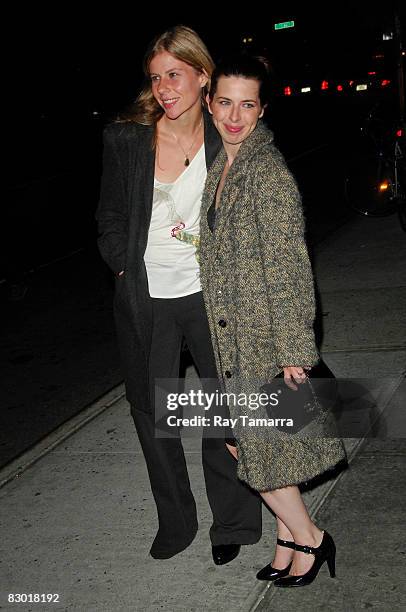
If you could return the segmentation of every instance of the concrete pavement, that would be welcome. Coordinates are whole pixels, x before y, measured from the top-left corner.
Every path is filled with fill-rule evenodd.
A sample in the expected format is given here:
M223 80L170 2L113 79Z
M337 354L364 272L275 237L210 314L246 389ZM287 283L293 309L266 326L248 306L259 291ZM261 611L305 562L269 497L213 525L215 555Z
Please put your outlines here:
M322 528L327 528L337 538L339 587L324 571L314 585L289 594L255 580L256 571L271 560L275 538L274 519L264 508L263 538L254 546L245 546L235 561L219 568L212 563L208 530L212 519L205 494L198 439L186 438L184 443L192 486L198 504L200 529L190 548L168 561L155 561L147 554L158 526L145 465L122 388L118 388L1 471L0 505L2 518L0 604L1 610L147 611L220 611L230 609L244 611L274 609L295 610L305 602L304 610L352 610L372 607L379 610L396 609L401 554L398 510L406 497L398 482L405 457L406 439L372 441L362 448L359 439L345 439L352 466L337 479L305 493L306 503ZM394 217L374 219L355 218L318 246L314 263L324 317L323 357L338 377L369 380L367 404L375 419L380 413L395 407L392 419L382 425L385 436L399 437L405 430L402 412L404 386L400 385L406 362L406 237ZM8 603L9 594L36 594L59 594L57 603ZM370 567L371 576L357 575ZM366 589L361 598L356 596L362 586ZM381 505L373 504L378 496ZM191 369L187 376L196 377Z
M337 575L335 579L330 579L326 566L321 569L317 580L306 588L300 589L283 590L270 586L255 612L273 611L282 612L298 610L302 612L353 611L370 609L381 612L400 612L405 610L406 602L405 564L406 540L404 529L404 519L406 512L406 497L400 485L406 470L405 440L367 439L352 463L350 468L342 477L317 514L317 522L321 527L325 526L333 536L337 547L336 563Z

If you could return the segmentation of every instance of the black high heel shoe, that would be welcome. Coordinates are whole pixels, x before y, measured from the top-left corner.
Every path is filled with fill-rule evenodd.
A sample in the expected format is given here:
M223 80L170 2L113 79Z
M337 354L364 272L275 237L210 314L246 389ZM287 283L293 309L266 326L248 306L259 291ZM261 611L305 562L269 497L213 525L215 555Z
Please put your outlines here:
M336 548L332 537L324 530L322 542L319 547L302 546L295 543L295 550L309 554L315 555L315 559L313 565L305 574L298 576L289 575L285 577L278 578L274 583L275 586L280 587L296 587L305 586L311 583L316 577L322 565L326 560L331 577L335 577L335 562Z
M266 566L259 571L256 576L258 580L262 580L273 581L284 576L288 576L292 561L287 567L283 569L279 569L273 568L271 563ZM295 543L291 541L287 541L277 538L277 544L288 548L295 549Z

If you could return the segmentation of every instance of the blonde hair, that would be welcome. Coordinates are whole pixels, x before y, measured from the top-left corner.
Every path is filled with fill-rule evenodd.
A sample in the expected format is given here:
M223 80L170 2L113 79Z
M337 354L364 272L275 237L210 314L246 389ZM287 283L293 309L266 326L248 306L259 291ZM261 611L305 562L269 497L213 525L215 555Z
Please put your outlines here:
M202 89L202 104L206 104L205 98L210 89L211 75L214 69L214 63L207 48L197 33L190 28L182 25L178 25L161 34L152 41L144 57L143 64L143 69L145 77L145 83L132 106L120 116L120 120L133 121L145 125L155 125L162 116L164 111L155 99L152 92L149 74L149 69L152 59L160 52L167 51L179 60L185 62L200 73L205 72L209 79L206 85Z

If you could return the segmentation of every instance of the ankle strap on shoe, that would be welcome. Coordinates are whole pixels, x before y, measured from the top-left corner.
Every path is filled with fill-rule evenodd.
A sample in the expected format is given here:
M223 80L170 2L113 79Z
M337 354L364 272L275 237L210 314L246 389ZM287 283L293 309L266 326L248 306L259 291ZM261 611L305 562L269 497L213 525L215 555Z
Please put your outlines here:
M293 549L294 550L296 546L294 542L292 541L288 541L277 538L277 543L278 545Z
M298 551L308 554L310 554L317 555L320 551L320 547L313 547L305 545L301 545L295 544L294 547L295 550Z

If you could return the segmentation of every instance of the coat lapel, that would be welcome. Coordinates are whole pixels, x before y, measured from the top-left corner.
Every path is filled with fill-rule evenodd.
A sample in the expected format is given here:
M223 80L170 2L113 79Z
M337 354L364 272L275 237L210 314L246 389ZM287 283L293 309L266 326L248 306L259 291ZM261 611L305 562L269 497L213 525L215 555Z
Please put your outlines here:
M142 151L139 151L140 174L142 178L142 188L144 191L144 197L147 225L149 227L152 211L155 167L155 161L156 149L152 147L154 135L154 129L151 125L147 132Z
M204 122L204 140L205 146L206 166L209 170L221 147L221 140L217 130L213 124L211 116L205 109L203 112Z
M212 203L216 193L218 183L220 179L227 157L224 149L222 148L218 153L208 172L205 187L204 195L202 205L202 214L206 214Z
M273 141L273 135L271 131L267 129L263 123L259 122L255 130L242 144L226 178L221 196L219 209L217 210L215 236L215 250L219 247L222 238L227 226L229 217L237 201L244 197L244 190L246 185L247 169L247 165L255 162L255 155L259 150ZM203 214L207 215L207 211L214 199L218 184L226 162L227 157L224 149L222 148L212 166L209 172L206 184Z

